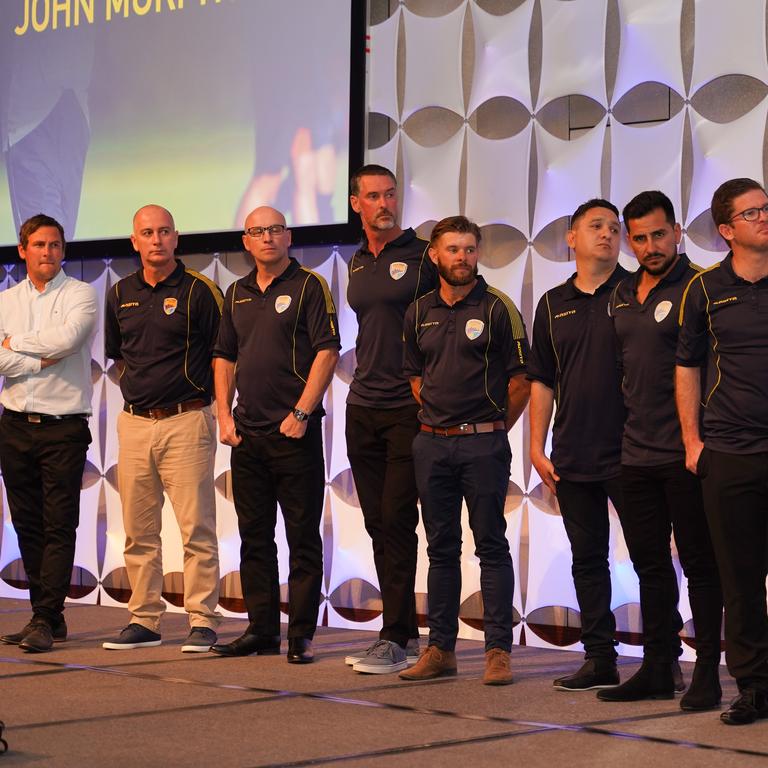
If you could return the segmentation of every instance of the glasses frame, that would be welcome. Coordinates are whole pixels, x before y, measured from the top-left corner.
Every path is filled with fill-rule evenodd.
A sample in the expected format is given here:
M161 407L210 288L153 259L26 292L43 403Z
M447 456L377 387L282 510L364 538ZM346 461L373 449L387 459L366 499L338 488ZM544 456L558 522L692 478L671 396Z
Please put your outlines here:
M728 221L729 224L735 220L733 219L741 218L747 222L752 222L759 221L761 212L768 217L768 202L766 204L760 207L750 207L732 216ZM752 215L753 210L757 214L753 216ZM749 219L746 214L751 214Z
M263 239L264 234L267 232L273 237L279 236L283 234L287 231L288 227L282 224L274 224L266 227L254 226L244 230L244 234L245 234L256 239Z

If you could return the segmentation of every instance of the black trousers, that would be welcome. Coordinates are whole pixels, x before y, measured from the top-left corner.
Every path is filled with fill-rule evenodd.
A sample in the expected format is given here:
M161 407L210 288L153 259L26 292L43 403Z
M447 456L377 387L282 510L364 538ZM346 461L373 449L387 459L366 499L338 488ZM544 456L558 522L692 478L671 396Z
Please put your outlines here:
M13 524L18 540L23 563L29 581L30 599L35 617L44 619L53 625L60 621L71 579L75 552L76 531L79 521L80 492L87 448L91 441L87 420L78 418L34 424L12 418L6 414L0 420L0 462Z
M622 465L622 482L624 504L619 515L631 559L639 580L645 658L661 662L670 662L678 658L682 650L679 635L683 623L677 607L679 596L677 576L673 566L670 548L670 537L673 531L681 564L688 580L689 599L695 628L697 660L714 664L719 663L722 620L722 595L717 567L705 516L700 481L680 463L646 467Z
M609 552L610 530L608 507L608 498L618 511L622 506L621 482L619 476L605 480L590 482L560 480L557 484L557 497L565 528L572 549L572 574L581 616L581 638L587 659L596 657L616 658L615 645L615 618L611 609L611 595L612 591L608 556Z
M768 453L741 455L718 452L705 448L700 458L698 470L704 494L704 505L721 580L725 607L725 625L726 663L740 690L753 686L768 692L768 612L766 608L766 576L768 572Z
M311 420L302 439L292 439L277 433L256 437L243 435L242 443L231 451L232 487L241 540L241 582L252 633L262 635L280 635L280 603L277 549L275 538L277 503L282 510L289 553L288 591L288 638L313 638L317 624L323 572L322 543L319 528L322 515L325 481L320 421Z
M372 539L373 555L383 603L381 638L405 646L409 638L419 637L414 594L418 543L416 531L418 520L417 494L412 455L412 442L420 427L416 416L419 407L415 404L393 409L376 409L348 404L346 415L346 439L348 456L367 531Z
M428 600L429 644L447 651L454 651L458 629L461 587L461 560L462 538L461 513L462 498L466 500L470 526L480 567L480 583L483 602L483 624L486 651L493 648L512 649L514 573L507 537L504 505L509 482L511 454L506 431L496 431L491 433L446 437L421 433L415 438L413 448L416 476L428 546L429 565L428 578Z

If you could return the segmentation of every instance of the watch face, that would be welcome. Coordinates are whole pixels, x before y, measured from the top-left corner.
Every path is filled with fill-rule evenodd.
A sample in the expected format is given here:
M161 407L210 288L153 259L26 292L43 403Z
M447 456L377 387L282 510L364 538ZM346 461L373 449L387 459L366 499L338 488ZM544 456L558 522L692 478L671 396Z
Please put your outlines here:
M308 415L304 412L299 409L294 409L293 414L297 421L303 421L307 419Z

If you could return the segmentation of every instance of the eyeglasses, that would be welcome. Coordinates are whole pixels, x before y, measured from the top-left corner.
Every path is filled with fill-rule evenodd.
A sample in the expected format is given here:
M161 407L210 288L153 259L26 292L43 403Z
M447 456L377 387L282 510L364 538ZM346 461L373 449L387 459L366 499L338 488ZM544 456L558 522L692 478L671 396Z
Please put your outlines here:
M730 222L739 217L743 218L745 221L750 222L757 221L759 218L761 213L768 217L768 204L761 207L753 207L736 214L729 219Z
M286 225L278 224L274 224L266 227L258 226L251 227L245 230L245 234L257 239L261 239L266 231L272 236L282 235L287 229Z

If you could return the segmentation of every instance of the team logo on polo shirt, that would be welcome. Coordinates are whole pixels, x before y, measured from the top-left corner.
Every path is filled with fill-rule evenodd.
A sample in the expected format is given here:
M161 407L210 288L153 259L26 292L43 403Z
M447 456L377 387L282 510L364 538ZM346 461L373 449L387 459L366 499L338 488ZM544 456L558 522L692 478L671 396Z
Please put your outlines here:
M390 275L394 280L398 280L402 278L406 273L408 268L408 264L401 262L393 262L390 266Z
M668 315L671 310L673 305L671 301L666 300L660 302L655 308L654 313L654 317L657 323L662 322Z
M476 319L471 319L466 322L465 329L466 336L471 340L477 339L483 332L485 325L483 321Z
M275 309L277 313L282 313L286 311L289 307L292 301L291 296L287 295L281 295L276 298L275 303Z
M163 302L163 309L166 315L172 315L176 311L178 304L178 300L173 297L166 297Z

